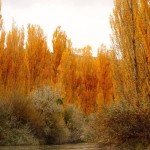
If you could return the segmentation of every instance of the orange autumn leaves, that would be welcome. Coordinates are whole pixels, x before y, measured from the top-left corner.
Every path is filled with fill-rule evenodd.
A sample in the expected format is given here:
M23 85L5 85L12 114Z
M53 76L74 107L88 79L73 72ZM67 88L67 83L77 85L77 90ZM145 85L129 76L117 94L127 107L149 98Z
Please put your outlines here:
M23 28L19 29L13 22L11 31L7 32L4 29L2 25L3 22L1 17L0 50L0 93L7 92L7 95L15 90L28 94L39 87L44 86L49 86L60 91L63 97L64 106L71 103L75 104L79 108L81 108L84 112L89 113L97 111L102 104L108 104L117 100L125 100L132 103L137 103L143 99L150 100L150 28L149 24L150 20L150 6L148 0L115 0L113 14L110 20L112 31L112 36L113 50L107 50L105 46L103 45L99 48L97 57L93 57L91 52L92 48L88 46L78 49L72 47L72 43L60 26L54 31L52 42L52 50L49 49L46 37L40 26L36 25L28 25L27 30L27 36Z
M121 100L125 100L131 103L135 103L139 105L142 100L150 101L150 23L150 5L149 0L115 0L114 7L113 15L111 18L111 25L113 33L113 42L114 48L116 55L114 69L114 74L116 89L118 96ZM117 57L120 58L121 59L117 59Z
M27 38L25 41L25 35L24 28L20 29L13 23L11 31L7 33L2 28L0 40L0 88L1 92L11 92L15 89L28 94L40 86L51 86L54 88L56 87L60 89L64 98L64 105L71 103L75 104L87 113L96 111L99 106L103 103L109 103L112 99L113 91L112 93L112 88L111 59L110 51L107 51L104 46L99 50L98 57L93 57L91 51L90 45L80 49L76 49L72 47L71 39L70 41L66 34L60 27L56 28L54 33L52 42L53 46L53 53L49 50L47 41L42 29L36 25L28 25L27 31Z

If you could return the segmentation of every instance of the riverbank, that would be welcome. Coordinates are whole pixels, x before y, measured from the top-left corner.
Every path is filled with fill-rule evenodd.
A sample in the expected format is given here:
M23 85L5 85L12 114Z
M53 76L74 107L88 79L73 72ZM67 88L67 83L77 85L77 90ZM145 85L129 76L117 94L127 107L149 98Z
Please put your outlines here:
M10 96L6 95L0 96L0 121L1 119L0 128L0 145L28 145L59 144L70 143L83 142L85 141L83 137L85 137L84 132L85 128L85 124L88 122L87 117L83 112L73 105L69 105L66 107L63 106L63 101L61 96L58 91L54 91L49 87L45 87L37 89L27 96L22 94L15 91Z
M65 149L69 150L73 150L71 149L78 150L90 150L88 149L93 150L100 150L100 149L97 144L85 143L80 143L76 144L71 144L57 145L53 145L37 146L2 146L4 147L0 146L0 150L15 150L13 149L17 150L21 150L19 149L24 150L67 150Z
M0 97L0 121L1 119L0 128L0 145L10 146L13 145L19 146L17 145L47 145L71 143L91 142L95 143L99 143L100 147L123 147L131 149L140 148L141 149L145 149L149 146L150 136L150 118L149 120L150 112L150 104L146 101L141 101L138 106L133 105L125 102L115 103L111 105L106 105L102 107L100 112L95 113L88 115L84 114L83 112L73 105L69 105L66 107L63 106L63 102L62 98L57 91L53 91L50 87L43 87L45 88L40 88L34 91L28 96L15 92L8 96L6 95Z

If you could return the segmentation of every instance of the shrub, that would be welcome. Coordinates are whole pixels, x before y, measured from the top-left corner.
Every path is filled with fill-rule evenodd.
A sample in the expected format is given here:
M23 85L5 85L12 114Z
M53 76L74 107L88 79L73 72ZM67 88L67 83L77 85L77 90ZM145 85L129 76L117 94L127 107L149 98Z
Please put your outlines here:
M12 128L7 128L7 130L3 130L2 133L2 139L0 141L0 145L37 145L39 144L38 139L35 138L30 129L28 126L21 126L23 127L16 128L12 127L14 128L10 127Z
M0 101L0 121L1 119L0 128L0 145L33 145L38 144L38 140L35 138L31 132L31 131L27 125L22 125L18 122L16 117L13 115L11 107L6 103L1 100Z
M97 128L97 132L98 132L97 136L100 144L109 145L111 144L116 145L120 145L125 147L129 147L132 149L136 147L141 147L148 146L150 143L150 104L143 104L137 107L126 103L120 103L118 104L114 104L111 106L104 107L102 112L98 115L98 119L95 119L94 123Z
M97 120L99 120L99 115L96 113L92 113L94 114L91 114L87 117L86 122L84 129L83 134L82 136L84 141L87 142L98 142L99 140L99 133L98 135L99 130L98 132L99 126L101 124L97 123L96 125Z
M73 105L69 105L65 110L64 114L64 118L68 128L69 129L71 133L70 135L69 142L81 142L82 140L82 136L83 130L85 123L85 119L83 113Z
M13 91L9 96L5 96L5 98L9 107L11 110L12 115L14 115L18 123L25 125L28 124L28 127L29 125L32 131L34 135L35 134L38 138L42 136L43 132L42 134L43 121L42 118L40 114L35 108L33 104L31 98L26 95L23 94L18 91ZM20 126L19 124L18 126Z
M41 115L43 118L44 123L43 130L45 138L47 144L53 143L57 143L58 144L67 142L69 137L69 131L66 126L64 121L63 114L63 107L61 102L60 104L60 100L62 100L61 96L60 95L57 91L53 91L50 87L43 87L45 88L40 88L32 93L31 98L36 109Z

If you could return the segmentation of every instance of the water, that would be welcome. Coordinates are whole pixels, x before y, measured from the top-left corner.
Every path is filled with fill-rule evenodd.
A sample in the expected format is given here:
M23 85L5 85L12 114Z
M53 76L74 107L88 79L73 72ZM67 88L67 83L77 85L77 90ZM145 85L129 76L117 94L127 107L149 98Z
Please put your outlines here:
M81 144L72 144L60 145L56 145L46 146L48 145L44 146L0 146L0 150L99 150L101 149L97 146L99 145L91 144L87 144L83 143Z

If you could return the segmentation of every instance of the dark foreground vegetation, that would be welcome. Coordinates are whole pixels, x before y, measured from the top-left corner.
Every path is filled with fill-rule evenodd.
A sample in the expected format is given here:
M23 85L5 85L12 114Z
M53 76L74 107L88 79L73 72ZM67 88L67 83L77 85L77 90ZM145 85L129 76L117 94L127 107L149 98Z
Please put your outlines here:
M87 126L88 133L87 136L89 137L89 141L98 142L101 148L102 147L114 147L114 149L129 149L134 150L138 149L140 150L147 149L149 148L150 140L150 104L146 102L142 103L142 101L139 107L134 106L130 104L122 102L123 103L113 104L110 106L104 106L102 109L101 113L99 113L93 116L92 119Z
M70 105L65 108L63 106L63 102L60 95L57 91L52 91L50 87L45 87L35 91L28 97L17 92L12 93L10 96L1 96L0 101L0 121L1 119L0 128L0 145L21 145L52 144L59 144L69 142L82 142L81 136L83 132L83 126L85 122L85 118L82 112L72 105Z
M0 121L1 119L0 128L0 145L27 145L50 144L77 143L78 142L90 142L99 143L100 147L105 147L109 146L117 148L134 149L145 149L149 147L150 141L150 104L144 101L140 103L138 107L132 105L125 102L117 103L112 104L108 106L104 106L100 109L101 111L90 115L86 115L78 109L73 105L69 105L64 108L62 96L55 90L53 90L49 87L43 87L45 88L40 88L33 92L32 92L30 96L26 96L18 92L14 92L9 96L3 94L0 98Z

